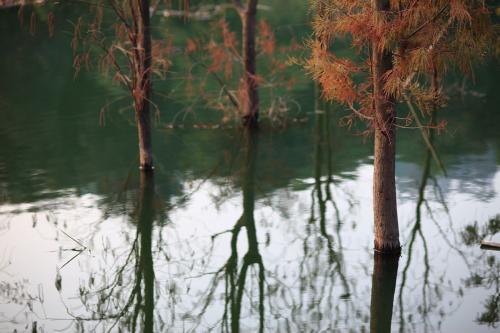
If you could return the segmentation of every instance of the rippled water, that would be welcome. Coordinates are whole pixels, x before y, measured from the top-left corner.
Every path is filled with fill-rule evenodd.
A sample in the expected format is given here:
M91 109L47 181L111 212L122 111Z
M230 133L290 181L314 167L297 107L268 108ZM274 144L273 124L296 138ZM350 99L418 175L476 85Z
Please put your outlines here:
M497 252L479 249L478 238L498 239L499 221L494 219L500 212L500 171L499 98L494 92L497 67L489 66L473 90L478 92L461 96L452 90L450 104L438 117L450 121L446 131L435 137L435 144L446 169L446 174L435 165L417 131L399 131L397 175L400 230L403 252L399 260L375 261L373 255L371 195L372 163L371 142L337 125L339 114L336 110L315 112L314 90L306 86L293 91L310 121L279 130L263 129L255 136L247 136L237 130L168 129L160 122L155 131L156 170L154 178L140 177L136 165L135 130L128 113L109 113L106 126L100 128L98 110L117 90L91 73L74 80L70 52L57 58L49 40L20 33L10 40L4 32L1 39L10 51L0 55L0 141L0 331L52 331L259 332L498 332L500 303L500 258ZM168 118L177 107L166 102L161 108Z

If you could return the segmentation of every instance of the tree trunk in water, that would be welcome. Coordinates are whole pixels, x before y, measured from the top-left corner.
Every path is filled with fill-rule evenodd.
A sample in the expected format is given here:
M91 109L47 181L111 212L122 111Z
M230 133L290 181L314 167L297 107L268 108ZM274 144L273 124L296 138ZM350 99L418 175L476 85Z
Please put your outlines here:
M397 278L399 255L385 256L375 252L372 280L371 305L370 310L370 333L387 333L391 332L391 327L393 304Z
M373 87L374 93L375 119L373 195L374 215L375 250L382 253L400 253L395 178L395 154L396 142L394 121L395 117L395 100L391 97L387 97L383 90L384 84L384 76L392 67L392 54L386 50L381 50L376 36L372 44ZM372 0L372 5L375 11L376 20L382 21L390 7L390 0Z
M243 54L244 69L243 80L243 88L241 105L243 113L242 120L244 127L256 127L258 123L259 109L259 97L257 88L256 73L256 48L255 44L256 34L256 22L257 6L258 0L248 0L246 5L241 14L242 20Z
M149 0L136 0L139 2L140 18L138 25L137 42L137 53L139 56L137 63L138 66L136 84L134 93L136 117L138 129L139 148L140 156L140 168L144 171L149 171L153 170L152 144L151 131L150 100L152 87L151 78L151 44L150 23Z

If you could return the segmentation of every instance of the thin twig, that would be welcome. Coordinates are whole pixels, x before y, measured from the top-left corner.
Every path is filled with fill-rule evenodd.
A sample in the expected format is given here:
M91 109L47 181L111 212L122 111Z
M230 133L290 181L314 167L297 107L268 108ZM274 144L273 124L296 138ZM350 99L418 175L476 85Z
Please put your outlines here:
M420 130L425 143L430 151L434 159L440 168L443 172L446 177L447 173L445 168L442 162L436 152L431 142L430 141L426 131L425 130L423 125L418 117L417 113L414 108L411 102L411 101L407 95L404 95L404 97L409 108L409 109L413 116L416 122L418 127Z

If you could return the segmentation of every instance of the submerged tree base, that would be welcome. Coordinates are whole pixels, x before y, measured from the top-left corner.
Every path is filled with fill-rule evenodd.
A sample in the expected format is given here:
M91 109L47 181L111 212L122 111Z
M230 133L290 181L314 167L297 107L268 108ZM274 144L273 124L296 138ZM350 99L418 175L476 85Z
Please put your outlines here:
M246 115L242 117L242 126L246 128L251 128L255 129L259 127L258 116L254 115Z
M375 240L374 243L374 252L376 255L395 256L399 257L401 253L401 247L399 241L391 242L386 242L382 243Z
M139 169L143 172L146 173L150 173L154 171L154 166L151 164L146 164L144 165L140 165Z

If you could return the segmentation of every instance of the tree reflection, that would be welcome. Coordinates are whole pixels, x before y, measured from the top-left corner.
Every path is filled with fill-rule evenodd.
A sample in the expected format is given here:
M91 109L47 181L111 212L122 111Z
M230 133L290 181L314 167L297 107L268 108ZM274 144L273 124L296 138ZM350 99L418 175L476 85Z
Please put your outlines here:
M224 283L224 291L223 295L224 307L221 323L222 332L240 333L240 325L243 299L246 289L247 277L252 266L256 266L258 271L257 277L258 281L258 298L259 332L264 332L264 293L265 269L259 249L254 215L255 203L255 172L258 147L258 131L244 130L242 134L242 149L244 153L242 163L240 180L243 200L243 213L231 230L230 247L230 255L223 267L216 272L211 284L211 289L208 293L200 317L203 315L213 300L213 295L222 276ZM238 252L238 240L243 227L246 231L248 249L241 262ZM212 236L213 240L220 234Z
M408 244L407 261L402 273L402 281L399 290L399 296L400 326L400 332L405 332L404 306L403 301L404 288L406 284L408 272L412 261L414 245L418 235L422 241L424 252L424 280L422 289L423 299L423 313L424 319L428 309L426 297L429 286L429 268L430 270L427 241L422 231L422 226L421 222L422 216L422 207L425 201L425 191L431 172L432 152L427 148L424 164L424 167L419 187L415 215L416 216L415 221L410 233L410 239ZM429 140L432 144L434 141L434 134L432 130L429 135Z
M152 249L152 237L153 225L156 216L155 201L155 189L153 173L141 172L137 206L133 214L133 219L137 224L135 238L132 243L128 254L123 264L112 275L104 269L102 281L108 281L111 275L111 282L94 291L92 285L88 288L84 286L80 286L80 294L82 302L90 316L85 318L75 315L76 322L87 321L96 321L105 325L112 325L107 329L112 330L116 325L121 330L147 332L154 332L155 284L155 276ZM89 284L93 284L95 277L91 276Z
M330 114L331 110L325 104L325 110L316 110L315 143L315 153L314 174L315 184L312 192L311 221L312 222L316 221L315 212L316 199L318 207L320 234L327 243L328 259L330 264L335 266L335 271L340 277L344 290L344 296L349 296L349 285L343 271L342 238L340 234L342 223L339 209L333 197L331 187L334 184L332 172L332 139L331 130L332 126L330 118ZM335 227L336 239L339 251L334 250L334 237L328 233L326 222L327 203L330 203L334 210L334 214L336 222ZM323 184L322 178L323 172L323 166L326 162L326 180Z
M338 187L333 175L333 149L331 111L328 105L324 105L317 101L315 113L313 169L314 182L312 186L309 223L305 225L305 231L298 236L302 243L303 254L301 258L297 258L299 265L298 269L299 285L294 287L299 294L295 296L289 317L286 322L285 331L290 329L288 319L300 331L306 330L313 332L336 330L341 321L350 326L354 318L359 317L358 307L348 300L351 296L351 287L346 275L341 234L343 223L340 210L336 202L337 194L346 194ZM288 300L284 296L282 302L286 304ZM351 204L348 197L347 202Z
M404 289L406 285L408 275L412 260L415 243L418 235L422 242L424 270L423 273L422 296L422 304L419 311L422 314L424 325L427 325L427 315L430 311L432 306L428 300L429 295L432 291L429 281L430 264L429 263L429 251L428 244L422 229L422 208L425 204L428 210L429 214L433 214L426 200L425 195L426 188L430 179L432 179L431 164L433 157L433 152L431 148L434 143L435 137L434 130L428 131L428 141L431 146L427 147L424 161L423 170L418 190L418 195L415 212L415 221L410 231L410 237L407 246L407 260L402 272L402 281L399 290L399 295L398 300L399 304L400 326L399 332L405 332L405 327L404 304L403 300L404 296ZM437 113L434 111L431 116L431 123L436 123ZM436 179L433 184L437 187L437 193L439 189ZM439 293L438 285L436 285L434 292ZM447 209L445 202L441 201L442 205ZM436 222L438 229L441 230L438 223Z
M485 301L483 311L477 315L476 320L480 325L484 325L496 328L500 321L500 262L497 261L497 257L483 249L480 254L476 259L475 271L464 281L466 288L477 287L482 287L492 292ZM476 222L466 226L461 233L462 242L468 247L476 247L480 244L481 240L487 239L500 232L500 214L488 220L488 221L481 226Z
M245 284L249 268L253 265L257 265L258 269L259 303L258 301L259 324L259 332L263 332L264 328L264 265L259 251L254 217L255 197L255 167L258 144L258 134L250 130L246 130L243 134L244 146L244 157L241 177L243 178L241 182L243 198L243 214L237 222L232 231L231 244L231 255L226 263L225 272L226 290L223 320L223 326L229 333L228 326L228 310L231 314L230 324L231 328L231 332L236 333L240 331L240 324L242 299L245 288ZM244 226L247 233L248 249L245 255L239 273L238 270L238 256L237 245L239 233Z
M132 327L136 327L137 318L141 308L141 278L143 279L144 285L143 289L144 295L144 304L142 309L144 316L144 325L141 331L146 332L153 332L154 322L153 324L154 302L154 282L155 278L153 265L152 246L152 232L154 219L155 215L154 198L155 193L154 188L154 180L152 172L141 172L140 193L138 232L140 236L140 245L139 264L136 270L136 301L134 313L134 322Z
M405 247L407 248L406 261L401 274L401 283L399 287L398 301L400 322L399 331L402 333L410 330L406 326L407 319L412 325L413 313L405 317L405 287L410 293L413 288L407 288L408 276L409 276L413 261L417 260L417 255L414 251L423 250L422 260L424 265L414 265L413 270L422 269L422 282L420 291L422 296L421 301L417 308L418 313L422 316L422 321L426 331L429 330L428 326L432 325L428 318L440 305L438 301L443 298L442 283L436 283L431 281L430 246L433 244L427 241L426 235L423 230L422 218L425 208L429 217L428 221L433 223L442 238L443 242L461 258L466 266L470 268L469 262L466 255L459 245L453 244L457 242L450 213L442 191L437 180L433 174L432 166L433 152L431 148L435 143L435 134L433 130L428 131L428 141L424 159L422 175L419 183L417 200L415 210L415 220L409 232L409 239ZM441 221L436 220L435 212L429 204L429 199L426 198L426 190L430 183L433 188L436 202L441 206L445 213L445 217L449 218L449 230L444 231ZM433 322L439 326L446 314L443 310L439 310L441 315ZM437 123L437 113L435 110L431 116L431 123ZM441 276L436 276L437 279L443 281L445 273L444 271ZM416 243L419 238L421 242L421 247L416 246ZM434 269L434 275L439 274Z
M391 331L392 314L398 269L399 256L388 256L375 253L374 258L371 298L370 315L370 333L390 333Z

